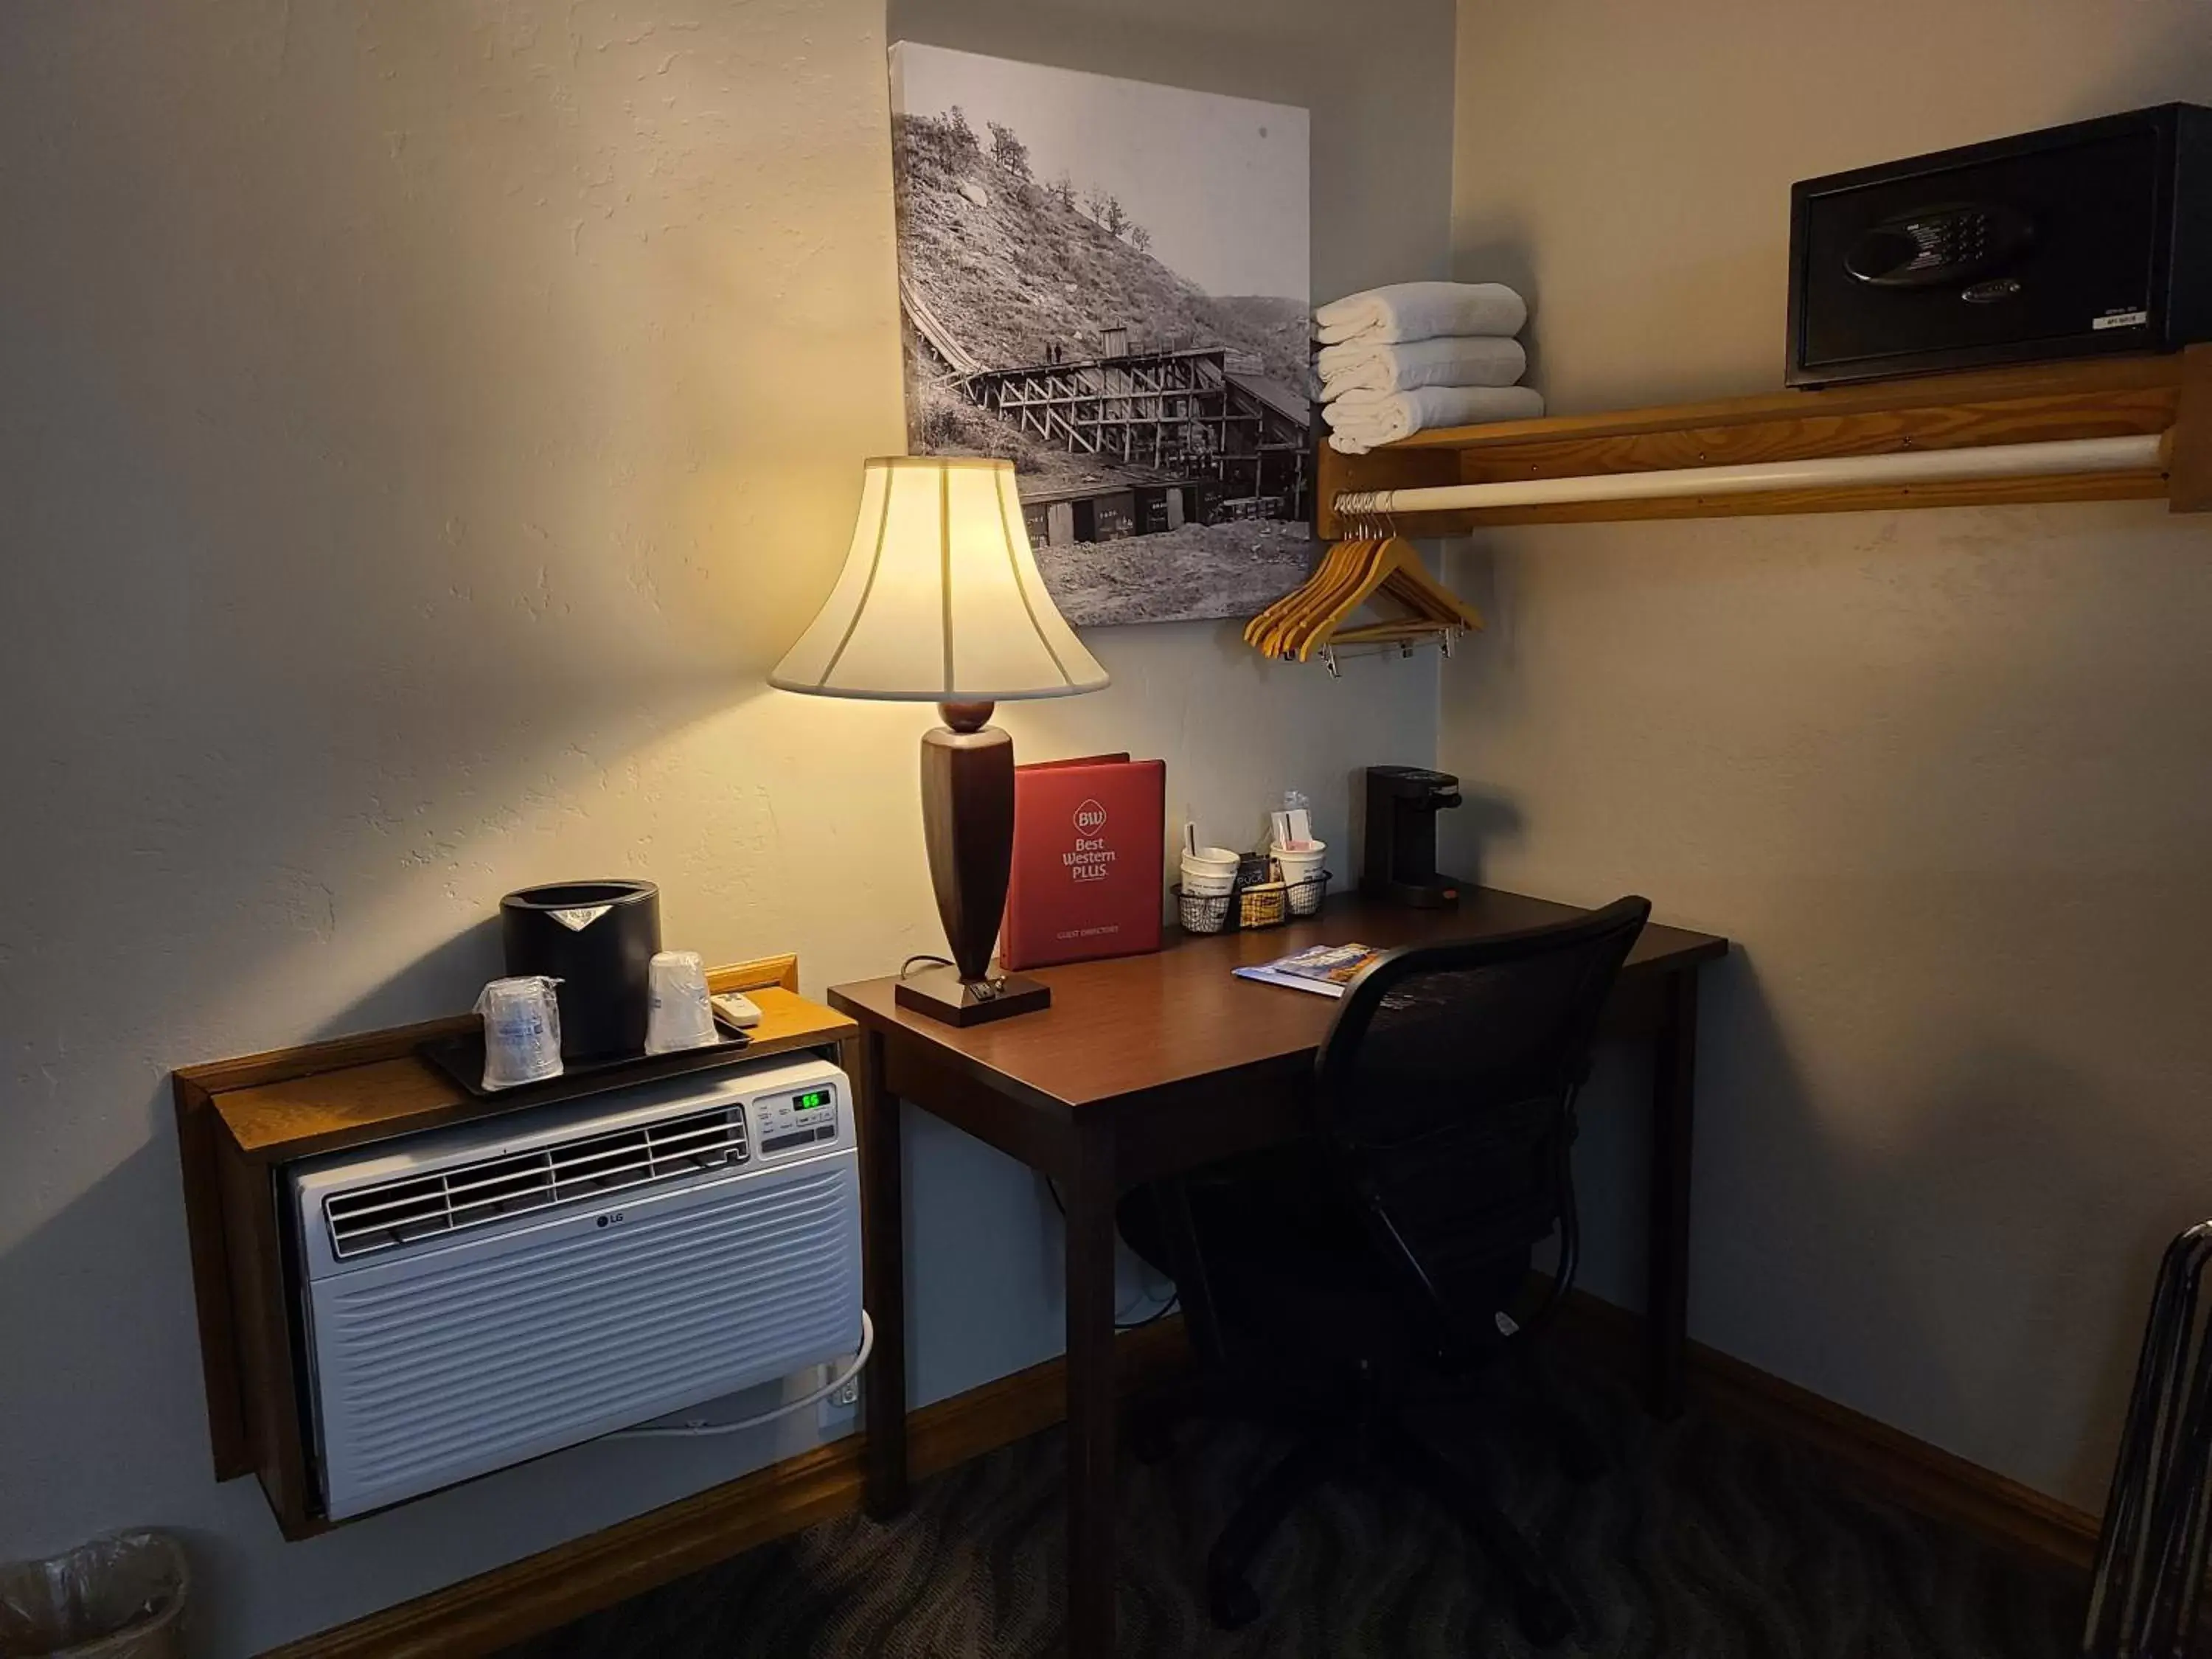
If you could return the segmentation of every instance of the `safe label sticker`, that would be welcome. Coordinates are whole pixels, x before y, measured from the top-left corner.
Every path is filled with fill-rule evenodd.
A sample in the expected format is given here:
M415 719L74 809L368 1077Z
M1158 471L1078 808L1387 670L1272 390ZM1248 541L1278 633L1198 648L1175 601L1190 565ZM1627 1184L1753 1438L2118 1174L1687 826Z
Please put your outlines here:
M2108 313L2093 319L2094 331L2102 331L2114 328L2146 325L2149 320L2148 310L2135 310Z

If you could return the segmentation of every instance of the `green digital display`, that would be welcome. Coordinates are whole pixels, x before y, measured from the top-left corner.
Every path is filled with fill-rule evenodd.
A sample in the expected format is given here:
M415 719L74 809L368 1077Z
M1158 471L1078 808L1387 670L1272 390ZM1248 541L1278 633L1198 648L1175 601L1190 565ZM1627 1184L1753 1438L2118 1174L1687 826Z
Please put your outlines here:
M794 1099L794 1105L797 1109L805 1110L830 1103L832 1097L830 1091L824 1090L817 1090L799 1095Z

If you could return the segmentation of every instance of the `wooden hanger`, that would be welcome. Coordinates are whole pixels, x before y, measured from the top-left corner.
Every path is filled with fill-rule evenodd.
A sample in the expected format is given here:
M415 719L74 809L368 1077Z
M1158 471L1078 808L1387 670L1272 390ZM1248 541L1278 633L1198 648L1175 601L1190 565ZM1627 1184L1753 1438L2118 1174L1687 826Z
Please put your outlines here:
M1266 654L1273 654L1269 644L1274 633L1295 615L1297 607L1309 595L1338 580L1346 568L1346 560L1361 544L1356 540L1341 540L1331 545L1306 581L1278 599L1249 623L1243 634L1246 642Z
M1371 539L1360 539L1346 544L1342 556L1328 569L1326 580L1311 581L1293 595L1287 617L1273 633L1270 653L1285 659L1296 657L1297 643L1325 615L1364 585L1370 565L1380 550L1381 542Z
M1389 544L1400 551L1382 590L1421 616L1455 627L1479 629L1486 625L1478 610L1431 577L1417 550L1409 544L1393 537Z
M1480 612L1431 578L1413 545L1394 534L1366 552L1358 562L1357 580L1320 594L1310 581L1301 593L1312 593L1312 602L1295 606L1295 621L1278 633L1278 653L1304 661L1333 642L1410 639L1485 626ZM1345 629L1343 623L1378 592L1407 609L1413 617Z
M1326 597L1344 592L1357 582L1362 563L1377 544L1370 538L1354 538L1334 543L1304 584L1281 597L1248 624L1244 635L1246 642L1269 657L1287 655L1281 647L1285 635L1307 609L1326 601Z

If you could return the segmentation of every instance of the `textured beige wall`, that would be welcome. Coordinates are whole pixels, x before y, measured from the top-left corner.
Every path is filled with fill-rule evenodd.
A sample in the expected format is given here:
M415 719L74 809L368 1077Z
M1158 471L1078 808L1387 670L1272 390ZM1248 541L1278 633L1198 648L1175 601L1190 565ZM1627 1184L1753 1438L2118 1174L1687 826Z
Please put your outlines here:
M209 1653L236 1654L343 1620L691 1491L815 1437L811 1417L739 1441L582 1448L300 1545L283 1546L252 1483L210 1480L166 1086L168 1066L465 1006L496 959L484 926L500 892L532 879L615 871L658 878L670 940L722 957L796 948L810 987L890 967L938 941L916 817L917 712L771 695L761 678L826 591L848 533L861 457L902 447L883 8L871 0L703 4L9 2L0 14L0 1558L140 1522L183 1528L201 1570ZM1317 167L1316 223L1350 215L1362 235L1316 246L1316 282L1340 289L1447 263L1451 0L1391 0L1392 34L1425 44L1410 81L1345 77L1318 4L1097 5L1009 9L1008 43L1081 65L1314 105L1316 149L1371 158L1375 184ZM1347 775L1362 762L1433 758L1434 669L1363 664L1342 684L1259 663L1224 625L1097 633L1111 690L1003 716L1031 757L1124 747L1168 758L1171 794L1231 834L1301 784L1340 839ZM940 1395L1056 1348L1054 1224L1032 1180L947 1133L914 1146L916 1387ZM914 6L908 32L992 50L989 7Z
M2078 1504L2099 1504L2154 1261L2165 1237L2212 1209L2212 1028L2204 1018L2212 816L2212 522L2171 520L2155 506L2078 507L1517 530L1486 535L1459 564L1497 624L1445 672L1442 762L1491 799L1455 826L1462 856L1503 884L1590 900L1640 889L1667 918L1730 933L1742 951L1710 981L1698 1161L1692 1324L1700 1339ZM1527 283L1542 383L1559 412L1778 387L1782 373L1788 187L1796 178L2167 99L2212 95L2212 10L2191 0L1869 0L1863 4L1464 0L1454 204L1455 272ZM1590 1151L1599 1286L1635 1295L1633 1115L1594 1109Z

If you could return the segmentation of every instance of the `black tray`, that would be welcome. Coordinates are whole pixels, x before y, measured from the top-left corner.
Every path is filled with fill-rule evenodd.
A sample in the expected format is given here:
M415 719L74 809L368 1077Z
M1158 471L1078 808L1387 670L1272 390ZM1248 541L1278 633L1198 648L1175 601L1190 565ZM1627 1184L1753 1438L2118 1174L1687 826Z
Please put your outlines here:
M744 1059L751 1042L750 1035L726 1025L717 1015L718 1040L713 1044L659 1054L638 1054L568 1063L562 1074L538 1082L489 1091L482 1086L485 1045L481 1030L427 1040L417 1046L416 1054L477 1099L518 1105L546 1103L584 1097L635 1084L722 1069Z

